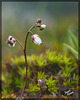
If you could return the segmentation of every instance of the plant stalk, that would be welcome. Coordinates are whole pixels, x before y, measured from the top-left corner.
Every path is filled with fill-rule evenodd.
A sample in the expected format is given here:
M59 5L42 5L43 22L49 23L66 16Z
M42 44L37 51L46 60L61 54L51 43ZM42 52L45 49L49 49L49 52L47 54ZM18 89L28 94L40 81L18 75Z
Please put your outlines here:
M31 29L32 31L33 27L34 29L37 23L35 23L28 31L26 36L25 41L24 54L26 67L26 75L24 87L21 94L20 99L21 99L25 90L26 85L27 81L27 62L26 49L27 39L30 31L31 34Z
M40 86L40 90L41 94L40 92L40 97L42 97L42 94L43 88L44 87Z
M13 37L19 44L23 50L24 50L24 49L23 45L19 42L19 40L14 37Z

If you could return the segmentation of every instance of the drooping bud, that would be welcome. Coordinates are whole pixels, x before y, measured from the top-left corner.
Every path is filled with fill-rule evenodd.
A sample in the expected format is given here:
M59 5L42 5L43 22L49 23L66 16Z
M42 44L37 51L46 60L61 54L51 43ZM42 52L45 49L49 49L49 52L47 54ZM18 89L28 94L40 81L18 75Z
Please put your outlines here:
M31 36L32 41L36 44L39 45L43 42L42 41L39 36L40 35L35 34Z
M7 41L6 41L8 45L14 47L16 42L15 38L11 36L9 36Z
M47 27L46 26L45 24L41 24L40 28L38 29L42 30Z

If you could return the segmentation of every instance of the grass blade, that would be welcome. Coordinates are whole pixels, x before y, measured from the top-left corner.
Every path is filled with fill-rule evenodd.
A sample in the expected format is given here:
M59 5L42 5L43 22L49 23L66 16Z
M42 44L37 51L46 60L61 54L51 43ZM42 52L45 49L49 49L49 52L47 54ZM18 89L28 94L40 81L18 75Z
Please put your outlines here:
M64 43L62 44L69 49L75 56L76 57L78 58L78 52L70 46Z

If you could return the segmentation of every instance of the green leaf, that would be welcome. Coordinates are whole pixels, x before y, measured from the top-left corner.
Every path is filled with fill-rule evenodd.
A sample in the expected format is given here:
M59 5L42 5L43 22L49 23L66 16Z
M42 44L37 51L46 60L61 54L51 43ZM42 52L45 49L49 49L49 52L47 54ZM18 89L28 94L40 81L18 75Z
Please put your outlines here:
M69 30L70 38L71 39L75 49L78 51L78 41L76 40L78 40L74 34L70 31Z
M78 58L78 52L70 46L68 44L64 43L62 44L69 49L75 56L76 57Z

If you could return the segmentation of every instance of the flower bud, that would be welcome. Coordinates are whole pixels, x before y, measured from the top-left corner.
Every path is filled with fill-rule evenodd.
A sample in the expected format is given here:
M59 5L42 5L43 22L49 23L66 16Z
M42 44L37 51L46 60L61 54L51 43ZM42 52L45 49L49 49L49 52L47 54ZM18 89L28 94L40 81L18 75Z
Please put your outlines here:
M37 23L41 23L41 19L37 19Z
M42 87L42 80L39 79L38 82L40 87L41 85Z
M40 35L35 34L31 36L32 41L36 44L39 45L43 42L42 41L39 36Z
M42 30L47 27L46 26L45 24L41 24L40 29L41 30Z
M14 47L16 42L15 38L11 36L9 36L7 41L6 41L8 45Z
M36 25L37 27L41 27L41 23L37 23Z

